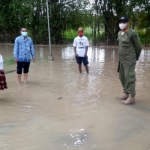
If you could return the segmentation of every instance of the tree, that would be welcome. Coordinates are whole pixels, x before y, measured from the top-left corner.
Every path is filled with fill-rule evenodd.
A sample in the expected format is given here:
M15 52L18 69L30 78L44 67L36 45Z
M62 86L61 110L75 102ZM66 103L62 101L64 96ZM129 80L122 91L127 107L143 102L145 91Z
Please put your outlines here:
M95 0L91 7L89 0L49 0L50 25L51 33L52 43L58 44L64 42L64 35L65 31L70 30L77 30L78 27L92 27L93 43L95 45L99 45L101 37L101 31L104 31L105 39L104 41L106 45L110 45L117 44L117 34L119 30L118 24L118 20L121 16L125 16L129 17L132 29L141 29L145 31L145 37L148 39L150 34L149 35L150 13L150 4L149 0L134 0L130 1L122 0ZM48 36L46 4L46 0L5 0L0 3L0 42L13 42L15 37L19 35L19 31L20 27L25 26L28 28L29 35L33 38L35 44L48 44ZM150 42L147 39L146 43Z

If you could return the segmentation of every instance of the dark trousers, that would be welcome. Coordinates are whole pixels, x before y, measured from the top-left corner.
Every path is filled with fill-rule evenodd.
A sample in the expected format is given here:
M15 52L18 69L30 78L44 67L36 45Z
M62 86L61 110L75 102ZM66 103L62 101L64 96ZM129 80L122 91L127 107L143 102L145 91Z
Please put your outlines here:
M88 57L87 56L85 57L78 57L80 56L76 57L76 61L80 66L83 62L84 66L87 66L89 62L88 61Z
M22 74L22 69L24 73L28 73L29 71L30 62L17 62L17 74Z

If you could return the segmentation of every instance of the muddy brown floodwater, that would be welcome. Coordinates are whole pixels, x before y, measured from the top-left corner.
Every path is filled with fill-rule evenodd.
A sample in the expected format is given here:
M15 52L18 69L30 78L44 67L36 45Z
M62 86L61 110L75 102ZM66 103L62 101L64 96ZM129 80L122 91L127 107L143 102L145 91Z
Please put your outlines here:
M28 81L28 83L15 84L17 83L16 73L11 70L16 70L16 65L5 65L5 69L8 86L8 90L0 91L0 150L150 150L150 49L146 49L142 50L141 56L136 68L137 76L136 89L137 93L136 98L136 104L128 106L122 105L117 97L122 96L122 89L117 72L118 54L117 49L113 48L95 47L90 47L88 52L90 73L87 75L84 70L82 74L78 73L77 65L75 61L73 49L71 46L52 46L54 61L48 61L47 57L49 53L47 46L35 46L36 56L36 61L31 64ZM0 45L0 52L3 56L6 59L12 56L13 50L13 45Z

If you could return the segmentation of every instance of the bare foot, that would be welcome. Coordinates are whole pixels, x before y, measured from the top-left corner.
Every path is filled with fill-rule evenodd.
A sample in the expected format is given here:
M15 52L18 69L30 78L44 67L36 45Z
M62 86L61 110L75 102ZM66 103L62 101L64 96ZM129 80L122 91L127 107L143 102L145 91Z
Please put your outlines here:
M27 83L26 79L24 82L25 83Z

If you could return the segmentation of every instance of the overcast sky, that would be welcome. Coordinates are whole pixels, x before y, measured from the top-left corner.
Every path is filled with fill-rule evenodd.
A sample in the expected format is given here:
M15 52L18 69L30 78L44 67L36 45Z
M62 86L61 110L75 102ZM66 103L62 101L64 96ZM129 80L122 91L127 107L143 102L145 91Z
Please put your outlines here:
M91 3L95 1L94 0L90 0Z

